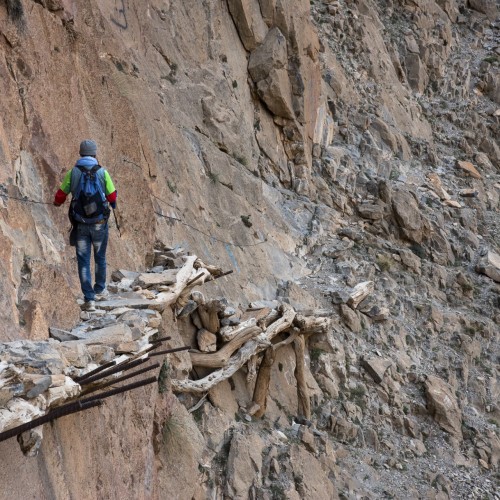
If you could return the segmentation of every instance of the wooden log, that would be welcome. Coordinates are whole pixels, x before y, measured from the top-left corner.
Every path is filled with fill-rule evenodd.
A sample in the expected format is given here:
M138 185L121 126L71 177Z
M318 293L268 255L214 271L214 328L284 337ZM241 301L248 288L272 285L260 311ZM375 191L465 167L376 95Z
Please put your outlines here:
M298 415L301 415L310 420L311 414L309 392L307 386L305 375L305 340L303 336L299 335L294 340L294 347L296 359L296 365L294 374L297 381L298 409Z
M365 281L367 282L362 282L356 285L349 294L349 299L347 300L347 304L354 309L359 305L359 303L374 291L374 282L370 281Z
M225 342L229 342L240 335L242 335L248 328L252 328L256 326L256 318L250 318L250 319L241 323L235 327L230 326L221 328L219 332L220 335Z
M159 293L156 297L156 300L169 305L175 303L181 294L185 291L187 282L198 273L193 269L194 262L196 261L196 256L188 256L183 266L176 275L176 283L167 291Z
M204 393L222 381L230 377L237 371L254 355L268 348L272 339L281 332L289 328L292 323L295 316L295 311L289 304L282 304L282 317L269 326L269 328L256 337L246 342L235 355L230 358L224 367L199 380L181 380L175 379L171 381L173 391L180 392ZM198 354L198 356L214 356L218 353L211 355L204 355Z
M276 351L273 347L269 347L265 352L264 356L260 365L256 382L253 395L253 402L259 406L259 409L253 415L258 418L264 415L267 407L267 397L269 388L272 365L273 365L275 359Z
M197 258L196 259L194 263L194 269L198 269L203 268L209 271L209 273L213 276L218 276L223 274L224 272L222 269L216 266L212 265L208 265L204 263L201 259Z
M249 385L255 378L257 374L257 361L258 357L259 356L255 355L250 358L250 359L247 364L247 376L246 380Z
M190 353L192 366L197 366L211 368L220 368L226 366L234 352L240 348L246 342L262 333L262 329L256 326L248 328L238 336L228 343L215 353Z
M216 310L208 308L206 304L204 305L200 305L197 310L202 324L205 329L214 334L217 333L220 328L220 321L217 314Z
M249 319L254 318L256 319L258 325L262 327L262 328L266 328L280 316L279 312L275 309L266 307L261 309L249 309L242 315L241 320L243 322Z
M259 368L258 376L254 390L253 399L253 403L258 406L258 407L253 414L256 417L260 417L264 415L267 407L267 396L269 388L271 369L275 359L275 354L277 350L285 345L292 343L298 334L298 329L294 328L288 338L278 343L273 345L265 351L264 357Z
M299 329L302 334L319 333L326 333L330 326L331 322L330 318L311 316L305 316L297 314L294 320L294 325Z

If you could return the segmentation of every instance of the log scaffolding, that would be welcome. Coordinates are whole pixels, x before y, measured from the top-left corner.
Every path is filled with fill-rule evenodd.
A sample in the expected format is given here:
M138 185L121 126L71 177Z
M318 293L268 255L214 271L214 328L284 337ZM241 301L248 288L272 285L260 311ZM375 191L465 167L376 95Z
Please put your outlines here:
M101 404L103 399L159 381L157 376L139 379L143 375L159 369L160 363L150 363L152 357L188 350L189 346L158 350L169 337L151 340L159 331L154 327L146 326L141 329L141 338L133 337L130 328L116 320L114 336L106 332L106 327L98 341L99 329L94 328L90 316L87 331L83 322L75 328L75 333L65 332L69 337L67 342L56 337L59 343L21 341L0 345L0 441L17 436L24 454L34 456L39 449L42 438L42 424L52 421L63 416L93 408ZM164 275L160 273L139 274L148 290L142 290L137 284L141 280L128 280L129 292L135 283L134 292L143 298L129 300L120 298L97 303L98 307L112 314L114 309L142 309L146 307L158 317L150 316L159 323L161 319L160 313L167 307L178 308L184 305L194 286L228 275L215 266L206 266L195 256L186 255L177 271L165 272L166 279L175 274L175 279L166 286L161 284ZM83 351L90 358L86 347L88 339L85 335L77 337L82 332L90 332L94 343L101 344L116 354L114 358L97 366L91 361L84 368L68 365L67 357L77 360ZM212 313L209 318L218 326L217 305L208 304L208 311L215 310L215 321ZM120 272L117 281L127 280L128 271ZM39 373L24 369L32 364L39 367ZM151 282L158 285L157 294L151 290ZM50 369L44 360L52 356ZM131 379L137 380L125 385L120 384ZM128 331L130 336L126 338L120 337ZM236 338L235 349L241 341ZM48 349L51 356L46 355Z
M201 379L173 379L168 382L173 391L203 394L203 400L211 389L246 366L248 384L255 382L250 413L260 418L266 412L271 374L277 351L287 345L292 345L295 353L295 377L297 382L298 414L310 419L310 396L306 381L305 348L307 336L328 331L330 319L324 317L297 313L289 304L274 301L261 307L253 305L240 317L235 316L236 311L229 306L226 299L205 300L203 294L193 288L230 274L214 266L207 265L195 256L185 255L181 267L161 275L141 274L135 282L134 292L141 293L141 286L146 286L142 299L123 299L97 304L112 315L114 309L127 308L148 309L158 315L170 306L179 318L190 315L192 322L204 336L204 353L185 346L160 350L162 343L171 337L152 340L158 332L157 327L147 326L141 338L116 339L116 334L107 345L115 350L115 358L96 367L96 363L90 363L83 369L61 365L60 373L49 376L43 371L35 375L25 373L24 367L15 365L15 354L10 358L0 350L0 441L17 436L24 453L33 455L39 447L42 437L42 424L73 413L96 407L106 398L156 382L159 378L153 377L118 386L122 382L159 369L160 363L149 363L153 357L188 350L192 368L200 367L213 371ZM15 392L22 386L32 387L35 382L40 389L36 394ZM61 349L74 349L78 342L71 338ZM82 338L78 348L85 348L86 339ZM152 290L153 284L158 285L158 290ZM122 280L132 282L123 275ZM26 350L31 349L26 340ZM12 352L19 348L15 345Z
M235 326L225 326L211 332L217 335L221 347L215 352L190 351L191 365L215 370L199 380L183 379L170 380L173 392L186 392L198 394L205 394L218 384L231 377L246 364L247 368L247 383L255 382L250 413L256 417L262 417L266 412L270 381L277 350L286 345L293 345L295 355L296 367L294 373L297 382L298 414L309 419L311 415L309 390L306 381L305 352L306 339L311 335L327 332L330 324L330 318L299 315L289 304L282 303L276 308L249 309L242 317L242 322ZM200 308L193 314L195 325L200 319L204 327L211 326L205 313L200 314ZM198 296L194 296L196 301L206 307L207 303ZM212 302L210 309L219 311L223 309Z

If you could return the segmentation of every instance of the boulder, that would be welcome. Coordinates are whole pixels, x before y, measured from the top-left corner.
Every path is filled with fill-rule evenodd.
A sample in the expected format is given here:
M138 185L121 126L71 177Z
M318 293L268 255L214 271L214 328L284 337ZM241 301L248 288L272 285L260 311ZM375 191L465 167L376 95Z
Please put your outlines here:
M425 65L420 58L418 54L413 53L409 52L406 57L407 76L408 82L412 88L415 92L423 93L428 83L429 79L426 69Z
M487 76L485 80L486 85L485 89L486 93L495 103L500 104L500 74L491 72Z
M405 238L406 238L417 243L421 242L423 238L423 219L417 202L414 197L410 192L401 190L395 190L392 197L392 206L395 218Z
M273 28L267 34L263 43L253 51L249 59L248 70L252 79L256 84L259 95L273 114L285 118L290 119L294 118L292 100L292 90L287 68L288 64L287 42L285 37L278 28Z
M344 304L340 304L340 311L342 318L349 329L355 333L359 333L362 329L361 322L358 316L355 311L354 311L349 307Z
M205 329L200 329L197 335L197 339L199 350L203 352L215 352L217 349L217 338L215 334Z
M373 220L380 220L384 218L385 208L385 204L381 204L363 203L358 206L357 209L360 216L366 219Z
M470 8L476 11L486 15L490 20L494 21L498 13L498 10L496 6L494 1L488 0L468 0L468 4Z
M231 443L227 464L229 497L235 499L247 499L251 485L257 486L260 481L262 465L262 454L265 443L257 434L247 434L235 433Z
M452 389L445 381L435 376L431 375L425 380L425 385L428 409L440 427L460 440L462 439L462 432L461 428L462 420L462 414Z
M262 18L259 4L257 0L228 0L228 7L239 34L241 40L246 50L251 51L263 42L268 29Z
M490 251L486 251L485 255L481 256L476 266L476 271L487 276L496 282L500 283L500 255L496 254L497 253Z

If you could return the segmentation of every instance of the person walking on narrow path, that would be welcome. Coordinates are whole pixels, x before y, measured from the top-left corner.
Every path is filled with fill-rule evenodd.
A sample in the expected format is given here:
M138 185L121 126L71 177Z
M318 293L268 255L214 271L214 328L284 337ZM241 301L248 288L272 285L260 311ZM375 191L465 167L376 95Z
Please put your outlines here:
M72 233L76 238L70 237L70 243L76 247L79 277L84 299L83 309L89 311L95 311L95 301L104 298L107 293L106 288L106 254L108 238L108 220L110 213L110 207L116 208L117 193L109 173L97 161L97 143L92 140L83 140L80 145L80 158L72 169L67 172L59 189L56 193L53 204L60 207L65 201L67 196L71 191L72 196L69 212L69 217L73 227ZM95 285L92 281L90 263L92 248L94 249L95 275Z

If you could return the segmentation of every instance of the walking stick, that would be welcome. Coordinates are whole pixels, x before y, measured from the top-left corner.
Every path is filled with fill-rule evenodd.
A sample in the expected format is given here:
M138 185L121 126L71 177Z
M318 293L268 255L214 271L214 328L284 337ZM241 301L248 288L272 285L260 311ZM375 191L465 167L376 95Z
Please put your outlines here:
M116 210L112 209L113 213L116 226L119 233L120 238L121 236L121 231L120 227L118 223L117 217L115 213L115 211Z

